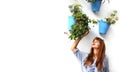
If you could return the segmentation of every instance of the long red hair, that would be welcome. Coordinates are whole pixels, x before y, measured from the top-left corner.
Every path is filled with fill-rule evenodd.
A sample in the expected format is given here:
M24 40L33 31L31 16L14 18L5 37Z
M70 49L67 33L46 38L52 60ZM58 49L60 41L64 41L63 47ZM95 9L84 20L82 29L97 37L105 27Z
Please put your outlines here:
M103 62L105 55L105 49L106 49L104 41L100 38L99 37L95 37L93 41L96 40L98 40L100 43L99 50L97 58L96 65L97 69L100 70L103 68ZM94 60L94 55L93 50L95 49L91 48L90 52L87 57L84 64L85 66L89 66L89 65L93 64Z

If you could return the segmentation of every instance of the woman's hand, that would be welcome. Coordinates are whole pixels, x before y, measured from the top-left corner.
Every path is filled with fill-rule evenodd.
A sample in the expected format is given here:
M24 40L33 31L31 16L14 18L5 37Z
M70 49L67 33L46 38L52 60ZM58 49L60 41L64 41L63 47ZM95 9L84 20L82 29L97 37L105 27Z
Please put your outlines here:
M83 34L82 38L77 38L79 39L75 40L71 47L72 52L73 51L77 49L77 46L80 40L90 32L88 31L87 31Z
M90 30L86 31L83 35L82 38L86 36L87 34L88 36L89 31Z

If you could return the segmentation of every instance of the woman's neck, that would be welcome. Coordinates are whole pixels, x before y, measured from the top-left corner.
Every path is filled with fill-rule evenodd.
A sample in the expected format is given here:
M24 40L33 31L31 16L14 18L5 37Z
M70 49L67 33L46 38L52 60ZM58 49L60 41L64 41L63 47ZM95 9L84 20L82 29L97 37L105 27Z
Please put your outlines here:
M98 53L98 49L94 49L94 56L97 57Z

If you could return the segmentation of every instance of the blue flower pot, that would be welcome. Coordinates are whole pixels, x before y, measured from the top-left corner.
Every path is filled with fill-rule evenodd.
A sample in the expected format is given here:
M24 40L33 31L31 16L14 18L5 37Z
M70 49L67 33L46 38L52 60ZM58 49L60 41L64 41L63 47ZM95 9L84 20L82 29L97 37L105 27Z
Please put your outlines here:
M99 33L102 34L106 34L110 26L110 24L105 21L101 20L99 22Z
M68 19L68 30L71 30L72 29L72 25L75 24L75 20L73 16L69 16Z
M95 2L91 2L92 11L94 12L98 12L100 10L101 4L101 0L96 0Z

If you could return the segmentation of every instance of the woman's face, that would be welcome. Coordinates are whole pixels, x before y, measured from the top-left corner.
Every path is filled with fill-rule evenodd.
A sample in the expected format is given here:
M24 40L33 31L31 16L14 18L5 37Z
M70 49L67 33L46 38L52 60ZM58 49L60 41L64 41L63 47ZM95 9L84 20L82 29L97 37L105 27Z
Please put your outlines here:
M98 49L100 45L100 42L98 40L94 40L92 44L92 48Z

